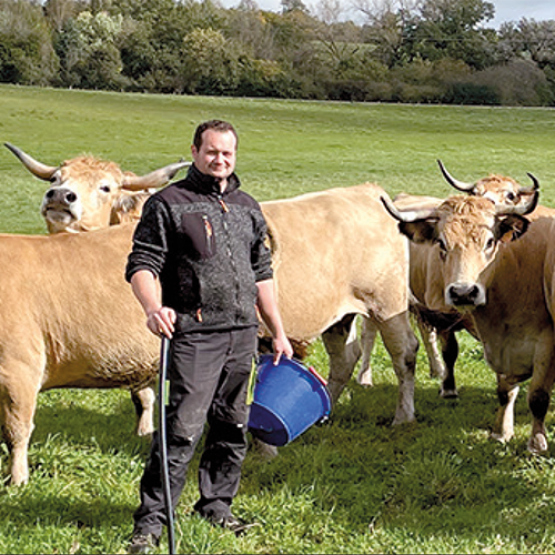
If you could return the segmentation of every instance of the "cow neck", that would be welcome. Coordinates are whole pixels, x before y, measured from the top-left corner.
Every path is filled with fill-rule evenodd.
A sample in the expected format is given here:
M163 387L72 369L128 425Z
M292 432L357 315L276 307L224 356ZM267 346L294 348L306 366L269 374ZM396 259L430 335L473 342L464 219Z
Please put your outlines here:
M194 164L190 166L187 176L184 180L184 186L190 189L201 194L208 195L214 194L218 196L225 196L236 190L240 187L240 181L236 174L233 172L227 181L227 186L223 193L221 193L219 181L210 175L202 174Z

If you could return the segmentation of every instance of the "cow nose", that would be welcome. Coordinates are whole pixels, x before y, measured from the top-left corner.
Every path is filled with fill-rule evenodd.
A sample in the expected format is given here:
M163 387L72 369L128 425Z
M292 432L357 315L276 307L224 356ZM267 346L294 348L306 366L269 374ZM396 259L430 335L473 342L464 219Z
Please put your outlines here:
M480 304L481 295L480 293L480 289L476 283L456 283L449 286L447 290L447 297L451 304L455 306L463 306Z
M55 202L63 204L69 205L77 200L77 195L72 191L68 189L62 188L50 188L45 194L46 199L50 202Z

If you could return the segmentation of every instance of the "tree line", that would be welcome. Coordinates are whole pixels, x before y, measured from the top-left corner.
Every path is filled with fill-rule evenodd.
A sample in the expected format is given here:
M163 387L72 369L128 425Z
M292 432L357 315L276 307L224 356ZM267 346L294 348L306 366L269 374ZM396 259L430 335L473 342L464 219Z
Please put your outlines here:
M282 0L280 13L261 10L254 0L241 0L237 7L227 9L213 0L0 0L0 82L39 86L175 94L193 94L331 100L498 105L555 106L555 21L522 20L502 24L498 30L487 26L496 14L494 4L481 0L353 0L357 23L346 19L339 0L319 0L311 10L300 0Z

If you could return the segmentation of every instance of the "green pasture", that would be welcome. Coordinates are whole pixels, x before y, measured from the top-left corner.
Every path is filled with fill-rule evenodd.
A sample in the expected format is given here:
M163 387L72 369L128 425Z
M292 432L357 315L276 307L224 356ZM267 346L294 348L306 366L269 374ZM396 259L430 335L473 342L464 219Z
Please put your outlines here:
M430 378L423 350L419 353L415 401L417 422L392 428L398 386L388 357L380 342L373 355L375 386L365 390L351 380L327 426L314 427L283 449L277 458L267 462L254 450L247 455L241 488L234 505L237 514L262 524L242 539L215 529L191 514L196 495L196 458L178 512L176 529L178 553L555 553L555 443L552 410L547 417L549 452L542 457L530 456L526 448L531 420L522 388L516 408L516 438L505 446L488 439L497 405L494 374L484 363L480 346L466 334L460 334L461 351L456 369L460 399L448 402L438 397L439 382ZM528 185L527 171L533 173L541 183L541 202L555 207L555 114L554 110L333 103L100 93L0 86L0 140L12 143L49 166L87 152L119 163L123 169L142 174L187 156L195 125L206 119L221 118L234 122L241 136L238 170L245 188L261 201L369 181L377 182L392 195L402 191L446 197L452 192L439 174L436 160L440 157L454 176L472 182L490 173L502 173ZM30 450L30 484L15 489L0 482L0 553L124 553L129 538L148 441L134 436L135 416L129 395L123 391L59 390L41 393ZM47 184L32 177L8 150L0 146L0 233L45 233L39 211L40 201ZM319 341L311 349L308 362L326 375L327 359ZM7 469L7 447L0 445L0 468ZM11 298L14 310L26 310L24 305ZM160 551L168 550L165 535Z

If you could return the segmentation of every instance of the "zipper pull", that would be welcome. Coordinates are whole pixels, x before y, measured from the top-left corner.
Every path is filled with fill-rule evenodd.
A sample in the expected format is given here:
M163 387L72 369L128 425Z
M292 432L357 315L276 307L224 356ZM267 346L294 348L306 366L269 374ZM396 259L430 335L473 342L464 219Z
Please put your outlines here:
M225 213L229 212L229 208L221 196L217 198L219 202L224 213L225 211Z
M205 230L207 238L211 238L213 233L211 224L206 215L203 215L203 220L205 228Z

